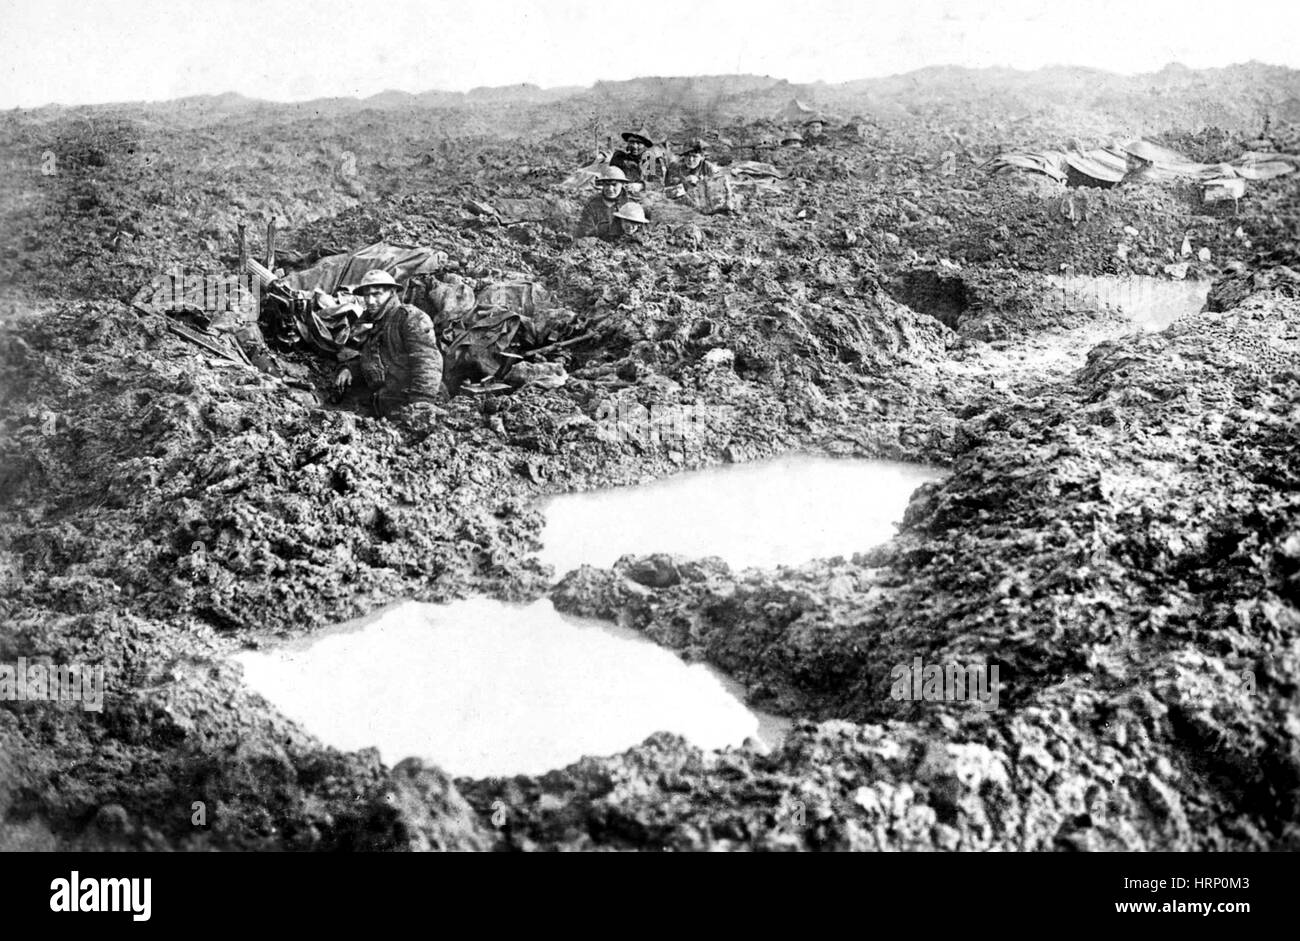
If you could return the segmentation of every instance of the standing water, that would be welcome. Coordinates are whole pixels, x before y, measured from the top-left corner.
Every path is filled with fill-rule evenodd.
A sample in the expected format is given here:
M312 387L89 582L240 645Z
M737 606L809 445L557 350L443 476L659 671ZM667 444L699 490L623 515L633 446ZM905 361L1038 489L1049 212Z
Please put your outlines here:
M523 606L475 598L444 605L407 602L303 641L282 645L270 652L240 652L246 683L306 729L341 751L375 746L389 765L415 754L458 776L484 777L543 773L590 755L614 754L638 743L657 731L676 732L706 750L741 744L749 737L774 746L789 722L750 711L738 698L739 686L705 664L690 664L629 628L559 614L547 599Z
M608 568L624 553L671 552L694 557L719 556L734 569L799 564L817 558L852 555L888 540L917 486L943 476L937 468L903 463L794 455L765 461L685 473L642 486L560 496L546 504L541 560L554 566L557 578L584 563Z
M474 598L445 605L405 603L302 641L237 655L249 686L326 743L343 750L376 747L387 764L418 755L459 776L477 777L543 773L590 755L610 755L634 746L656 731L676 732L705 750L739 744L750 737L773 746L790 723L746 708L739 685L704 664L689 664L635 632L609 623L563 616L546 600L522 606ZM789 564L861 551L888 539L916 486L941 476L937 469L894 463L799 456L679 475L650 485L557 498L548 503L544 559L556 566L557 576L585 561L606 567L625 553L668 552L721 557L733 566Z

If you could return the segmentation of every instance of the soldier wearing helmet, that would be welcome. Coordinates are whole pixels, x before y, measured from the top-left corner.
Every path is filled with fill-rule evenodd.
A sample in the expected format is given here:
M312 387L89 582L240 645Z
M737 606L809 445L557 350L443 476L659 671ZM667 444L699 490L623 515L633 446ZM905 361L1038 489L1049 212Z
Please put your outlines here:
M632 200L626 190L628 180L625 172L616 167L606 166L594 182L599 192L585 204L575 230L575 238L594 236L606 239L616 237L619 233L614 213L620 206Z
M1146 182L1160 179L1161 174L1155 164L1158 154L1153 146L1144 140L1137 140L1123 147L1126 160L1126 171L1119 184L1124 185Z
M827 143L828 139L825 134L825 121L819 117L815 117L804 122L803 146L808 147L818 146Z
M374 325L364 341L359 356L345 365L336 376L335 387L341 395L359 379L371 393L370 402L376 415L384 416L408 403L420 401L435 402L443 395L442 384L443 361L437 343L433 324L428 315L416 307L400 303L398 295L400 286L388 272L381 270L368 271L352 290L364 303L364 319Z
M649 221L643 208L639 203L630 200L619 207L614 214L616 222L617 234L609 240L627 241L639 243Z

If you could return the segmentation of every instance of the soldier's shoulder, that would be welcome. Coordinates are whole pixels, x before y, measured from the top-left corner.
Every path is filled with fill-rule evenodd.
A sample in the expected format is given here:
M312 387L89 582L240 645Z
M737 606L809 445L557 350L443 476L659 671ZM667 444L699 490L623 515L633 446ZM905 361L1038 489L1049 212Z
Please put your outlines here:
M399 315L403 323L408 325L419 326L426 322L432 328L432 319L427 312L411 304L401 304L398 310Z

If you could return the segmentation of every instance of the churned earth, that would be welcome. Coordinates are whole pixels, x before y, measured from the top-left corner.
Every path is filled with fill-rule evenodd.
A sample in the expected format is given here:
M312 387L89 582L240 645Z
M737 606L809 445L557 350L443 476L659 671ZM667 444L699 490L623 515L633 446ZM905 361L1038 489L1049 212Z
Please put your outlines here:
M953 167L920 120L880 117L865 138L819 151L768 153L789 176L775 188L747 190L735 214L665 219L639 249L572 241L564 231L582 196L558 184L589 157L585 132L556 118L553 136L503 141L452 111L404 123L401 112L367 112L386 145L355 148L356 178L334 165L351 129L285 113L277 135L264 135L273 113L139 114L126 107L95 115L41 111L5 116L4 283L0 425L0 662L100 663L108 686L101 712L72 703L0 702L0 844L7 848L264 849L1300 849L1300 701L1300 275L1296 275L1296 175L1259 184L1236 211L1200 206L1178 187L1092 195L1085 223L1061 211L1066 197L986 177L965 152ZM414 758L388 768L372 750L343 754L324 746L245 687L231 653L318 630L401 598L437 601L477 594L522 601L548 594L562 610L614 619L741 680L753 705L800 721L781 747L704 752L668 734L537 777L457 781ZM177 264L217 271L230 261L233 223L279 217L292 264L384 239L444 250L445 273L477 286L514 276L539 281L593 338L556 353L570 377L562 388L457 398L380 422L258 372L210 357L128 302L141 285ZM717 561L654 556L556 574L538 564L539 497L793 451L931 462L952 474L917 491L896 539L862 554L773 570L732 571ZM1212 261L1191 255L1191 275L1217 279L1206 310L1149 333L1109 309L1049 303L1045 274L1161 273L1187 238ZM891 698L891 668L917 659L997 664L1002 682L998 708ZM762 126L741 121L717 133L721 151L752 158ZM627 423L689 414L674 437L637 434ZM280 356L321 383L329 366L297 352ZM1244 129L1198 139L1202 148L1245 145ZM530 128L562 110L549 103L526 112ZM206 146L197 169L181 149L197 138ZM44 151L62 158L54 175L38 171ZM446 135L432 150L418 129Z

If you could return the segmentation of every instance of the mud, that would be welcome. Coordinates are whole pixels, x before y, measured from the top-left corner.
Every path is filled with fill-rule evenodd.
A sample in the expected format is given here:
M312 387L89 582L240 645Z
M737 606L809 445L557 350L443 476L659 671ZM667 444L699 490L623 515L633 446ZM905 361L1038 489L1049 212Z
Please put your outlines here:
M430 152L420 121L376 112L389 136L357 152L358 179L337 178L346 130L283 114L276 143L264 145L268 116L197 117L45 111L6 115L0 466L0 660L100 663L109 683L102 713L50 702L0 702L0 842L11 848L285 849L580 848L1297 849L1296 637L1300 630L1300 304L1294 295L1296 179L1261 182L1232 218L1174 188L1089 193L1089 218L1075 225L1054 195L986 179L964 155L951 175L934 170L945 142L908 119L882 123L863 143L778 156L792 178L732 214L661 224L640 251L570 241L562 224L578 203L553 185L582 162L583 135L562 129L524 149L443 114L448 143ZM550 596L563 611L609 618L738 678L755 706L799 721L780 750L702 752L671 736L536 777L456 781L414 759L386 767L373 749L344 754L325 747L246 689L230 654L317 631L400 599L535 598ZM453 272L478 285L514 273L538 280L600 333L560 356L571 379L560 389L457 399L386 422L319 405L312 395L210 357L123 301L174 264L219 270L236 219L282 217L292 262L383 238L441 247ZM742 571L688 558L626 559L612 569L553 573L538 564L539 498L796 450L933 463L952 472L914 497L898 539L869 553L790 568ZM1107 310L1042 305L1047 274L1159 274L1185 238L1212 251L1188 276L1217 278L1206 312L1145 335ZM890 699L892 667L924 660L996 663L1003 683L998 708ZM702 417L673 439L630 432L613 417L679 407ZM465 209L465 201L543 200L530 221L511 223ZM1126 224L1140 232L1125 260L1114 253ZM54 176L37 169L47 148L61 160ZM722 129L740 152L751 126Z

